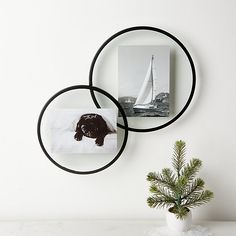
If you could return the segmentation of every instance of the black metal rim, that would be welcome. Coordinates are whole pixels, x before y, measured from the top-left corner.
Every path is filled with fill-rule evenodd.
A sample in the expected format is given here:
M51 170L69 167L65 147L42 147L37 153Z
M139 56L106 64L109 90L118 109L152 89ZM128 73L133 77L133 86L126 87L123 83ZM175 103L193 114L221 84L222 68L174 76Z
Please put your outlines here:
M150 132L154 131L159 130L168 126L177 120L186 110L190 104L194 94L196 85L196 73L194 63L190 54L186 48L180 40L179 40L173 35L166 31L159 28L157 28L149 26L134 26L136 27L132 27L124 29L116 33L107 39L100 47L96 53L94 57L90 66L89 77L89 85L93 87L93 74L95 65L98 58L103 49L114 39L123 34L133 31L143 30L147 30L157 32L165 35L175 41L182 49L185 53L189 61L191 67L192 75L192 86L189 97L188 98L186 103L180 112L173 118L169 121L162 125L155 127L142 129L129 127L128 128L129 131L138 132ZM101 108L97 100L93 90L90 90L91 96L93 100L93 101L97 108ZM117 126L123 129L126 129L126 127L118 123Z
M75 174L93 174L101 171L107 168L113 164L120 156L124 150L127 142L128 136L128 124L127 119L125 113L123 109L117 100L111 95L107 92L99 88L94 86L84 85L74 85L76 86L71 86L61 90L52 96L46 103L43 107L41 111L38 119L37 128L37 132L38 140L42 149L44 153L50 161L58 167L65 171ZM116 155L109 163L100 168L94 170L84 171L77 171L63 166L58 163L50 156L45 147L42 140L41 133L41 124L43 116L47 108L52 101L56 98L62 94L72 90L76 90L79 89L84 89L98 92L102 94L108 98L116 105L120 112L122 116L124 122L124 126L122 127L124 130L124 137L123 142L118 153Z

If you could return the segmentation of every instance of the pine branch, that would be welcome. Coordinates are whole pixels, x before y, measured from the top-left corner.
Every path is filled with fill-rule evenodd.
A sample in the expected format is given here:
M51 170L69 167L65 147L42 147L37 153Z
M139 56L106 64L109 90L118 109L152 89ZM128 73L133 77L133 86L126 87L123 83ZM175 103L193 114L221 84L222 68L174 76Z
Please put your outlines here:
M155 172L149 172L147 176L147 181L151 181L149 182L156 183L157 182L159 178L157 173Z
M175 184L171 182L168 182L168 178L166 178L164 178L168 176L165 176L165 177L161 174L158 174L154 172L150 172L147 176L147 180L151 182L151 184L157 184L161 186L165 187L173 191L175 191Z
M177 179L175 175L172 170L168 168L164 168L162 171L162 175L163 179L167 182L172 186L174 186L176 182L176 178Z
M206 191L202 191L201 193L188 198L185 204L183 204L183 207L186 207L191 208L199 206L208 202L213 198L213 192L212 192L208 190L204 190Z
M148 197L147 202L149 207L154 208L160 207L160 208L173 206L173 202L168 199L164 198L165 197L151 196L153 197Z
M199 178L195 180L194 179L193 183L190 183L192 184L188 186L188 190L187 188L185 195L181 198L183 199L187 199L187 198L195 196L196 198L197 193L199 196L199 192L203 190L205 184L203 180Z
M176 193L180 198L184 193L185 191L186 193L186 188L188 183L188 179L184 176L180 176L177 181L176 184Z
M191 161L186 165L185 166L181 172L181 175L187 176L185 177L190 181L192 181L198 172L202 165L202 161L198 159L191 159L193 160L189 160Z
M152 194L153 192L153 196L155 196L163 198L168 199L169 202L175 203L176 201L176 200L173 196L171 192L171 191L164 187L158 186L154 184L153 183L150 187L150 189L149 189Z
M185 160L186 146L185 142L180 140L181 141L176 141L174 148L174 152L172 160L172 164L177 173L178 177L180 176L180 172L181 170L184 166Z
M181 220L188 214L189 210L188 208L180 206L181 207L173 207L171 210L171 212L175 214L177 218L177 219L181 219Z

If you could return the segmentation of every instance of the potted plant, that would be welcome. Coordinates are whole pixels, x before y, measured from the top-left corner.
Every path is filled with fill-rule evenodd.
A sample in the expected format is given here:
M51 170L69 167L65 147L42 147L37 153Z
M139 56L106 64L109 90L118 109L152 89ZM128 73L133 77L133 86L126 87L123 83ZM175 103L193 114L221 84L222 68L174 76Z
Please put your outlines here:
M174 148L174 152L172 160L172 164L174 171L169 168L164 168L161 173L151 172L147 175L147 179L150 183L150 191L152 194L147 200L148 205L152 208L158 208L167 207L168 209L166 217L168 227L173 230L180 232L183 231L187 231L191 226L192 217L190 209L201 205L210 201L213 197L213 192L204 189L205 182L200 178L195 178L198 172L202 165L201 160L197 159L191 159L189 163L186 164L185 156L186 150L186 146L185 142L180 140L175 142Z

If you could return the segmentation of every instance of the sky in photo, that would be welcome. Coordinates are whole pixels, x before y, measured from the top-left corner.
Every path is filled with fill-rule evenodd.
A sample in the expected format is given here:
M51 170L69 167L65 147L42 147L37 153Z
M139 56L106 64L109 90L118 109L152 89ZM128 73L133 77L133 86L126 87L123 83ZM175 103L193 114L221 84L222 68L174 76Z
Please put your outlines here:
M158 93L163 92L169 92L169 85L170 57L170 46L120 46L118 50L118 69L119 97L128 96L137 97L145 77L147 72L148 68L152 55L154 55L154 65L156 73L157 81L157 89Z

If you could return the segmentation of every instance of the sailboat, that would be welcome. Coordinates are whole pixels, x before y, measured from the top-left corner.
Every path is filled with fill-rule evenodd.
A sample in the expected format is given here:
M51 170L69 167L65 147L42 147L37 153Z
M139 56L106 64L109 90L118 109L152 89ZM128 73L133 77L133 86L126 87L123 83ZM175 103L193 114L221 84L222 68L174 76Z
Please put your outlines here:
M157 107L155 104L155 99L157 95L156 77L156 73L154 63L154 55L152 55L148 68L144 81L138 94L138 96L134 105L133 104L133 109L135 113L147 112L154 111L158 108Z

